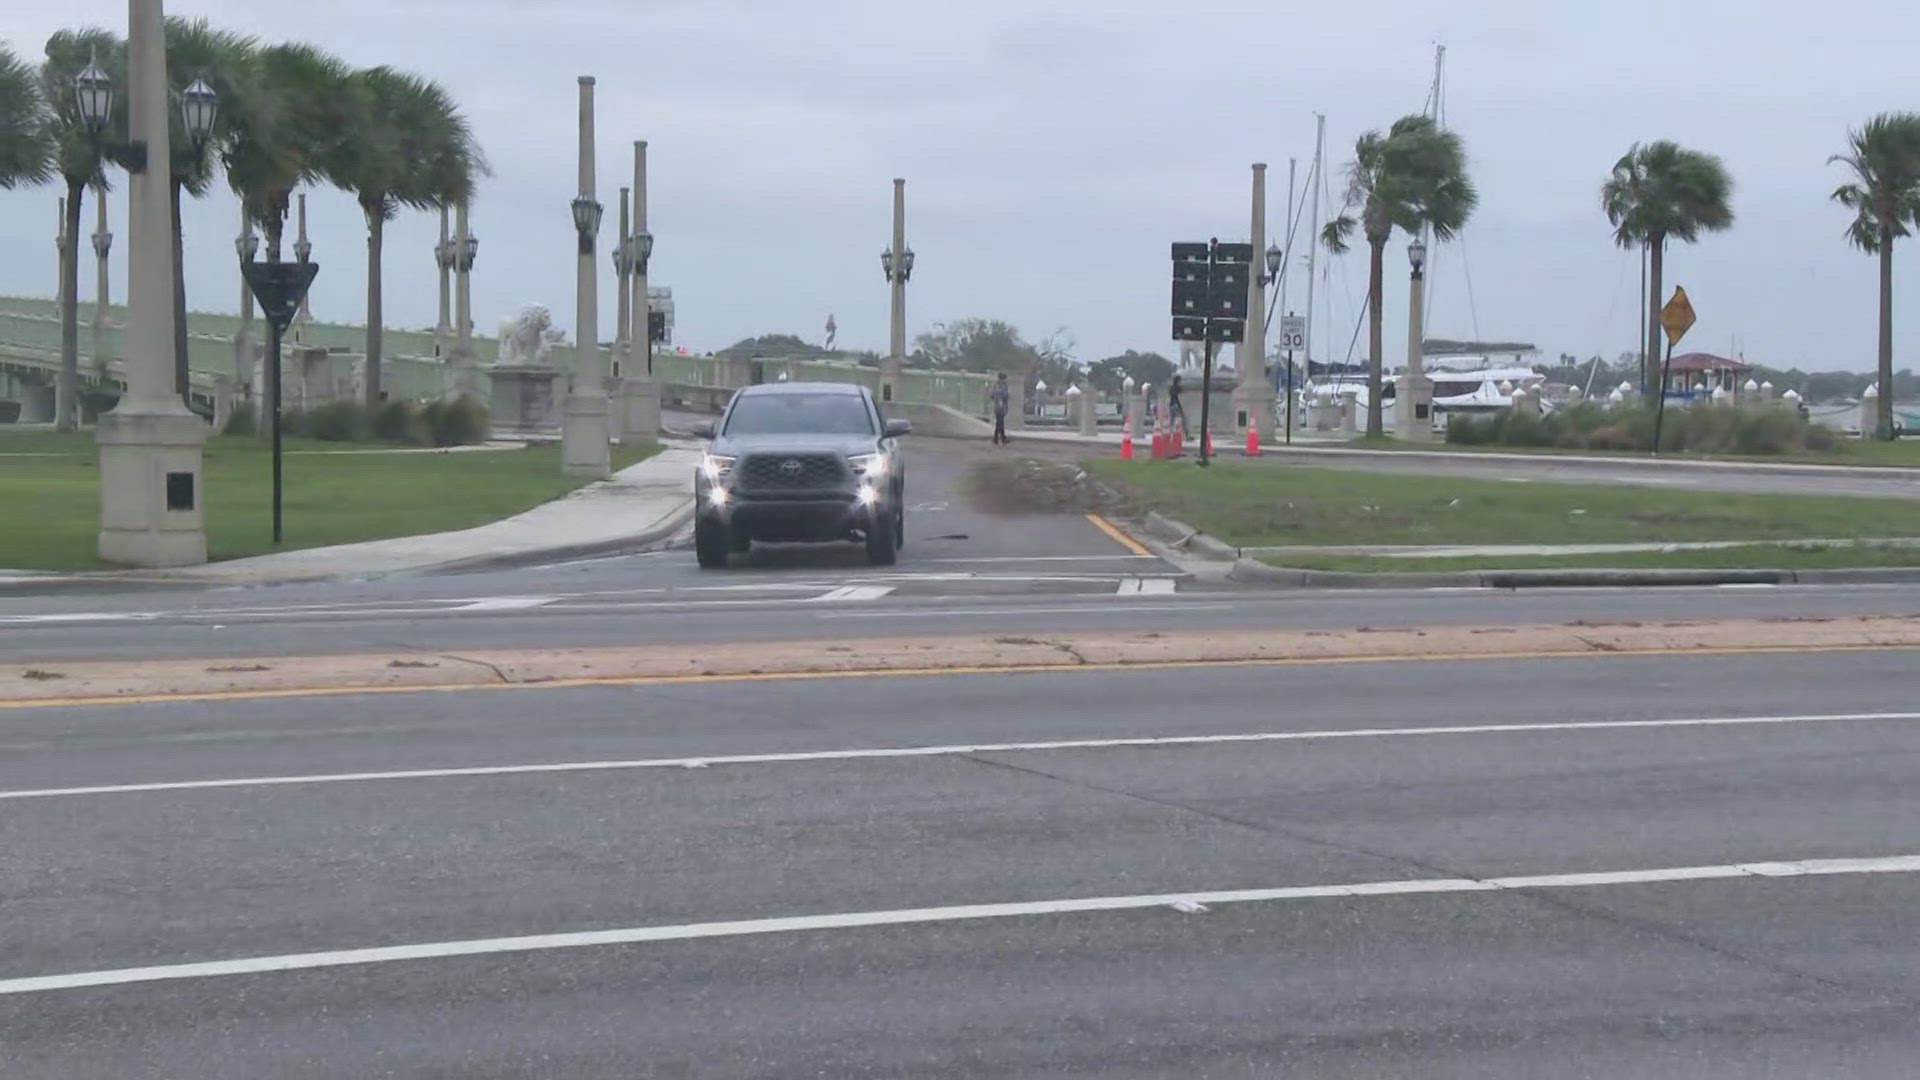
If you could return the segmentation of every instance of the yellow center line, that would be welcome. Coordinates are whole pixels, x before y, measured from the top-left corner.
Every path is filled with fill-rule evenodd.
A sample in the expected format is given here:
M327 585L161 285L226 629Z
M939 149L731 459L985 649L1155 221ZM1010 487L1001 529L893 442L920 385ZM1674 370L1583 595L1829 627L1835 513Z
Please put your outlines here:
M1093 525L1131 553L1137 556L1151 556L1152 552L1105 517L1096 513L1090 513L1085 516Z
M1215 668L1293 667L1388 663L1489 662L1521 660L1580 659L1604 660L1613 658L1916 651L1916 645L1849 644L1820 646L1773 645L1688 648L1653 647L1595 651L1576 649L1274 658L1197 659L1146 661L1012 663L1001 665L928 666L817 671L579 677L516 682L451 683L416 685L355 685L183 692L116 696L106 695L0 700L0 711L37 709L224 702L365 695L551 690L819 680L1152 671Z

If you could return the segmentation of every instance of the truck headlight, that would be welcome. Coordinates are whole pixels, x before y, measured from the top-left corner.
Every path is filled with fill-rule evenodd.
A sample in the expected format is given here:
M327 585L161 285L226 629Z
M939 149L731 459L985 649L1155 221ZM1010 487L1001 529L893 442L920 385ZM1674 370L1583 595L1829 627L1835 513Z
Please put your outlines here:
M887 456L881 452L849 456L848 463L858 477L871 481L881 480L887 475L889 467Z
M726 456L707 454L703 457L701 469L710 481L718 482L730 476L737 459L731 456Z

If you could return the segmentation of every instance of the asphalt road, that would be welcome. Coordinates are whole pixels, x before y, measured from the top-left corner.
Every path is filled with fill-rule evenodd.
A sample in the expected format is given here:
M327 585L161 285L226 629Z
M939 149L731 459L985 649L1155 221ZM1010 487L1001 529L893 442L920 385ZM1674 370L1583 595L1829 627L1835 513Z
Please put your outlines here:
M0 711L0 1060L14 1077L657 1076L1907 1076L1920 1050L1920 784L1920 701L1910 652L1416 663L755 682ZM221 787L113 791L112 787L239 779ZM218 966L264 956L294 971ZM347 773L301 784L244 781Z

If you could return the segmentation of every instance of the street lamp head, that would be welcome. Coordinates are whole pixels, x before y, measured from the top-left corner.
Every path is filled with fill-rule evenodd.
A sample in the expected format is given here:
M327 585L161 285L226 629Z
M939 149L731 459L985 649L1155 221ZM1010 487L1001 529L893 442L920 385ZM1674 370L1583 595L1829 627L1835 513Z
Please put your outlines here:
M297 262L304 264L310 261L313 248L311 242L303 239L295 243L293 247Z
M583 196L573 200L571 204L573 219L577 230L583 238L596 235L604 212L604 206L595 200Z
M1424 240L1417 236L1408 246L1408 255L1414 274L1423 272L1427 256L1427 246Z
M242 262L252 262L256 259L259 246L259 237L249 230L237 237L235 241L236 252Z
M894 279L894 252L890 249L882 252L880 257L883 265L883 272L887 281L891 283Z
M1271 244L1265 254L1266 264L1269 280L1276 278L1285 255L1277 244Z
M112 120L114 89L111 77L98 65L97 60L91 60L74 78L74 88L76 104L83 125L88 132L96 135L104 131Z
M634 236L635 251L638 267L643 270L647 267L654 249L654 236L649 232L642 231Z
M467 232L462 239L463 249L461 260L461 269L466 272L471 270L477 255L478 237L470 232Z
M220 101L218 93L202 78L197 78L183 93L181 106L183 124L188 137L196 148L204 146L211 137L218 118Z
M902 280L910 280L915 265L915 253L909 248L902 253Z
M92 239L95 252L100 258L106 258L110 253L114 237L111 232L105 231L93 234Z
M625 238L621 238L615 244L610 253L610 257L615 274L623 277L630 272L629 251L629 241Z

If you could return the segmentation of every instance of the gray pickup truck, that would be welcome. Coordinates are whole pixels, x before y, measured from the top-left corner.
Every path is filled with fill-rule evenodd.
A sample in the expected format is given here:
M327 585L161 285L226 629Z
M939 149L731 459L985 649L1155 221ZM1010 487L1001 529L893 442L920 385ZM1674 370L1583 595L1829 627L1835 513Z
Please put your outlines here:
M699 433L712 441L695 473L695 550L701 568L725 568L731 553L746 551L754 541L780 542L862 541L873 565L892 565L905 537L905 471L896 439L911 430L906 420L885 420L871 394L859 385L823 383L783 383L752 386L738 391L719 420L701 425Z

